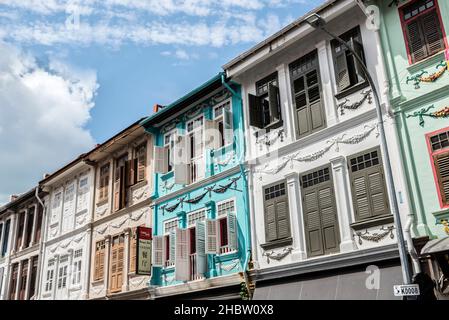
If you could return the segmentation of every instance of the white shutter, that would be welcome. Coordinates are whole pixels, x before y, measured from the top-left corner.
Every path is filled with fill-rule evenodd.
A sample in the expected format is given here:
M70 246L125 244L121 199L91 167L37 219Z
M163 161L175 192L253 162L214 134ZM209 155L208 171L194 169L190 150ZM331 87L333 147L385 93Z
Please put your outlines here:
M220 133L216 125L216 122L212 120L207 120L206 118L205 123L205 148L208 149L215 149L219 148L220 144Z
M153 251L153 259L152 257L154 267L163 267L164 265L164 236L153 236L153 244L154 242Z
M189 160L188 156L189 146L187 137L179 135L175 143L174 150L174 171L175 183L185 185L190 183L190 173L188 165Z
M207 267L206 247L205 246L205 222L203 221L198 221L196 224L196 239L197 267L197 271L199 275L203 275L206 273Z
M87 209L88 207L89 187L89 177L85 176L81 176L79 180L78 185L78 194L77 199L78 197L77 204L77 212L80 212ZM86 181L86 185L81 186L81 181Z
M186 281L190 280L189 267L189 263L188 240L188 230L184 229L176 228L176 246L175 269L175 279L179 281Z
M233 123L232 112L226 108L224 108L223 112L224 138L225 144L228 144L233 142Z
M154 170L155 173L167 173L168 169L168 152L166 147L161 147L155 146L154 149L154 158L153 162Z
M211 220L207 219L206 222L206 254L217 254L218 240L218 234L217 229L218 231L217 224L217 220Z
M228 242L230 250L237 250L238 248L237 235L238 226L237 228L237 223L236 214L233 212L229 212L227 216L227 222L228 238Z
M171 231L169 237L169 259L173 264L175 261L176 253L177 249L176 244L176 236L177 236L175 231Z
M63 230L65 233L74 229L74 222L75 200L75 183L70 183L72 184L68 185L65 191L64 195L63 220L62 224Z

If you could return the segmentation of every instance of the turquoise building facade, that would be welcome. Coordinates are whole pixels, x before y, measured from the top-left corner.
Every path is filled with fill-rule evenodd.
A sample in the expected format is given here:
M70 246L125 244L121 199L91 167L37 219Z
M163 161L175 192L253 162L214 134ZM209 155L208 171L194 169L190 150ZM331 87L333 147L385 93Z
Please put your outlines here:
M216 295L229 295L236 298L240 296L241 289L246 290L245 272L250 258L250 236L248 194L245 169L242 165L244 157L243 112L239 84L227 83L224 75L220 73L196 89L168 106L156 106L154 114L140 123L148 133L154 135L155 143L153 164L154 174L154 191L151 197L153 201L153 269L151 283L155 288L156 298L175 295L185 297L194 292L200 292L208 297Z

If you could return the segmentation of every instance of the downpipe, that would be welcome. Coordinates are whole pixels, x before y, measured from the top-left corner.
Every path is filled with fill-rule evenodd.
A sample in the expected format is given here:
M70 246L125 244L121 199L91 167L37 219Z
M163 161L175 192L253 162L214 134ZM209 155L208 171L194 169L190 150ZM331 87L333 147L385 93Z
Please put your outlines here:
M404 229L404 234L406 238L407 242L407 248L410 256L412 260L413 269L414 271L414 275L417 274L421 273L421 267L416 249L413 243L413 241L411 233L411 229L414 221L414 217L413 215L409 215L409 216Z
M43 230L40 241L39 248L38 268L37 273L37 287L34 300L39 300L40 298L42 284L43 272L43 260L44 242L46 238L47 228L47 211L43 201L42 200L39 196L39 187L36 187L35 192L35 196L39 203L42 207L43 209L42 224L41 229Z

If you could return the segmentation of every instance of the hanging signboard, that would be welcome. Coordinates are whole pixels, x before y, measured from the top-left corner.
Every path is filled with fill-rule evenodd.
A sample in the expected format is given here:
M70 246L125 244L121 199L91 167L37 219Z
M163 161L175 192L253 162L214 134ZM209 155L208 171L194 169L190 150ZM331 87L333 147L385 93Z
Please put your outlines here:
M147 227L137 227L137 234L136 239L137 243L136 250L137 250L136 255L136 274L143 275L151 275L151 271L152 265L151 261L152 249L152 229Z

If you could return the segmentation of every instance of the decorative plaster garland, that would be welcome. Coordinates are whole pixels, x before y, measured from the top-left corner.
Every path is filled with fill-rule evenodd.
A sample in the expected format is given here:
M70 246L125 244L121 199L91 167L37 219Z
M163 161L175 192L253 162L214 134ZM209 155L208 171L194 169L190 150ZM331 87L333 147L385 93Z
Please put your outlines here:
M224 265L220 264L220 269L225 271L228 272L234 269L238 266L240 261L237 259L235 260L233 260L231 264L223 266Z
M369 90L361 92L362 96L362 99L349 105L347 105L350 101L346 98L344 102L340 103L337 107L337 110L340 109L340 114L343 115L345 114L345 109L348 110L355 110L362 106L366 100L368 100L368 104L372 104L373 100L371 95L372 91L370 88Z
M266 256L267 258L267 263L269 264L271 258L271 260L280 261L282 260L287 256L293 251L293 248L291 247L287 248L284 248L282 252L275 253L273 250L271 252L267 253L268 252L263 252L262 256Z
M394 235L393 231L395 228L394 226L390 226L386 228L383 226L379 229L380 233L376 232L371 233L367 230L363 233L359 231L355 234L359 239L359 245L362 245L363 243L362 239L369 242L373 242L378 243L389 235L391 239L394 239Z
M225 166L229 164L229 163L235 156L236 155L235 152L230 152L223 160L219 161L219 160L215 158L214 160L214 164L220 166Z
M435 112L430 113L429 111L435 107L433 105L426 108L422 108L422 109L406 116L407 118L414 117L418 117L419 121L419 125L424 128L425 122L424 117L439 118L448 118L449 116L449 106L441 109Z
M268 133L262 136L264 137L261 138L257 137L256 142L256 144L260 144L262 143L266 145L266 146L270 146L279 140L279 138L282 143L284 141L285 133L283 128L279 129L281 130L278 130L276 135L274 138L270 140Z
M371 126L363 127L368 129L364 132L345 139L346 134L344 134L339 137L326 141L327 146L317 151L307 155L300 156L301 151L289 156L284 156L281 163L273 168L269 168L271 163L267 163L263 169L255 169L254 172L260 174L276 174L284 168L290 163L293 167L293 161L302 162L312 162L320 158L325 154L330 151L333 146L336 146L336 151L339 152L339 144L357 144L365 140L374 130L378 129L378 124ZM377 132L377 137L379 134Z
M65 243L60 243L56 246L50 249L50 252L53 253L58 249L60 248L65 249L71 244L74 242L77 243L81 242L84 238L85 236L83 233L83 235L77 238L73 238L68 241Z
M413 76L409 77L408 76L406 82L407 84L412 81L413 81L415 86L415 89L420 89L420 84L421 82L428 83L432 83L439 79L448 69L449 62L447 61L441 61L436 67L437 71L427 76L423 76L429 72L422 70L417 74Z

